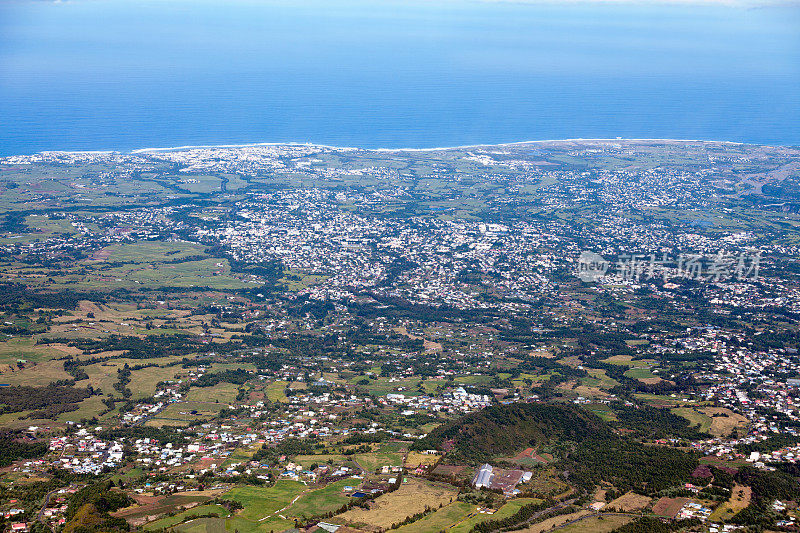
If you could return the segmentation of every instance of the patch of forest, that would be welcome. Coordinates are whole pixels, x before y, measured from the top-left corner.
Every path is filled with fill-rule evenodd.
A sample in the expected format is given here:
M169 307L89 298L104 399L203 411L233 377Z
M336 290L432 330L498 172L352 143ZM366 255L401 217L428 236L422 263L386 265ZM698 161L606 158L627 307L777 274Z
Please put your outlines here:
M618 435L611 426L595 415L576 406L562 404L516 403L487 408L442 425L413 445L418 449L434 448L447 451L448 462L476 465L501 457L512 455L528 447L539 448L545 446L557 452L559 459L556 465L570 482L587 490L603 481L611 483L621 491L632 490L645 494L652 494L688 480L698 464L696 455L668 447L646 445L630 437Z
M45 387L17 386L0 387L0 413L11 413L32 410L31 417L36 418L52 418L62 413L76 410L79 402L93 394L92 388L79 388L62 385L50 385Z

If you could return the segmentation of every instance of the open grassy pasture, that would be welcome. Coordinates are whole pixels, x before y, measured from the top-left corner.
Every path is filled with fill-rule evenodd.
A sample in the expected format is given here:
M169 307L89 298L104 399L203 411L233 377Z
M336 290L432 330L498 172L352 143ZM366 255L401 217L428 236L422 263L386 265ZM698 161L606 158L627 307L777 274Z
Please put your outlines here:
M184 426L195 420L206 420L217 415L224 405L215 403L205 402L181 402L170 404L157 416L147 421L144 425L158 427L168 425Z
M454 383L461 385L481 385L489 383L492 379L491 376L485 375L465 375L461 376L455 376Z
M506 518L517 512L521 507L530 503L538 503L542 501L535 498L519 498L509 501L497 510L493 515L483 514L475 514L469 518L459 523L449 530L454 533L469 533L474 526L485 521Z
M688 403L696 403L694 402L686 402L684 401L687 397L683 395L677 394L673 397L670 395L662 395L643 393L634 393L633 396L638 399L656 406L684 406Z
M98 389L107 395L120 395L113 388L114 384L118 381L118 370L122 368L125 364L117 360L111 360L82 367L89 377L88 380L78 381L78 385L82 386L91 385L94 389ZM144 370L151 370L149 368Z
M229 513L226 508L215 504L198 506L176 514L170 517L166 517L149 523L144 526L144 530L152 530L171 527L182 522L191 516L215 513L222 517L227 517Z
M180 367L149 367L131 372L131 380L127 387L131 390L133 399L146 398L151 397L156 391L156 386L158 382L172 380L175 376L176 372L180 372Z
M352 459L352 456L346 456L339 454L322 454L318 455L301 455L295 456L292 460L296 463L301 465L305 468L308 468L312 463L322 464L326 463L330 460L334 463L343 463Z
M273 402L286 402L287 398L284 392L288 382L284 381L276 381L269 384L266 388L266 394L268 399Z
M616 421L617 417L613 410L607 405L600 403L591 403L584 406L586 410L590 411L605 421Z
M431 394L436 392L439 387L443 386L445 380L437 379L425 379L422 383L423 388L426 394Z
M196 256L205 255L205 248L199 245L183 242L146 241L136 243L112 245L103 249L99 255L105 262L142 263L156 261L177 261Z
M199 402L204 402L209 403L218 401L220 405L224 406L234 401L238 393L238 389L237 385L226 383L219 383L211 387L194 387L189 390L185 397L186 401Z
M16 365L18 360L24 360L30 362L42 362L47 361L55 357L60 357L72 353L72 349L62 345L35 345L35 338L25 337L6 337L0 344L0 369L4 374L7 370L6 365ZM63 350L58 348L63 346Z
M180 533L226 533L226 520L223 518L201 518L192 520L174 527L173 530Z
M614 355L603 360L603 362L623 366L645 368L654 365L656 361L649 359L638 359L634 360L632 356L628 355Z
M211 259L189 260L179 263L151 263L131 264L102 270L93 276L88 276L87 282L92 283L95 276L98 281L102 278L112 281L112 286L127 287L135 287L139 286L152 287L166 286L171 287L208 287L218 289L236 289L249 287L250 285L231 275L230 266L226 259L209 258Z
M527 382L531 382L532 384L537 385L550 378L553 373L548 371L547 373L537 374L521 373L518 379L511 380L516 387L523 387L527 385Z
M608 533L632 521L634 517L621 515L608 515L604 516L585 518L565 527L554 530L554 533Z
M437 533L441 531L446 530L453 524L457 524L465 519L468 515L476 510L476 506L465 502L456 501L439 509L433 513L426 516L419 520L396 529L398 533Z
M37 363L27 363L24 368L20 369L18 367L10 365L3 365L2 373L0 375L0 383L11 385L45 386L54 381L66 379L71 379L71 375L64 371L63 365L63 361L51 360Z
M582 384L589 386L593 386L605 389L608 389L619 385L619 382L608 376L605 370L599 369L587 369L587 373L592 377L583 379Z
M234 515L225 520L225 531L232 533L258 533L280 532L285 530L294 526L294 522L289 520L283 519L276 515L261 521L256 521L245 519L238 515Z
M68 421L77 422L83 419L90 419L96 416L103 411L106 410L106 406L102 402L102 396L91 396L80 402L78 410L61 414L58 418L59 423Z
M349 501L350 497L344 494L343 489L346 486L358 487L362 480L354 478L348 478L330 484L326 486L301 495L286 511L285 516L290 517L310 517L336 510Z
M645 368L638 368L634 367L625 372L624 376L634 379L643 380L657 380L661 378L652 373L649 369Z
M308 489L303 483L285 480L279 480L271 487L246 486L236 487L224 494L224 498L231 499L239 502L245 507L237 513L238 517L257 522L273 515L284 508L290 505L295 498Z
M363 454L356 454L355 459L365 470L373 472L377 469L383 466L402 466L403 462L403 453L396 449L392 449L391 443L388 443L375 452Z
M423 394L418 389L418 384L422 381L418 378L413 378L399 379L391 382L388 378L383 377L376 379L370 379L368 384L362 386L371 393L378 395L385 395L391 393L399 393L408 396L417 396ZM355 376L349 380L351 383L355 384L365 379L363 376Z
M713 421L711 417L694 409L687 407L679 407L671 409L672 412L688 420L691 426L697 427L699 431L708 432Z
M134 289L145 287L206 287L224 289L244 288L251 286L231 272L227 259L211 257L206 254L204 247L188 243L148 241L130 244L113 245L98 251L91 258L78 262L75 266L80 268L65 269L59 275L49 276L53 280L47 283L53 288L69 288L83 290L90 290L101 286L107 289L127 288ZM42 283L42 278L31 273L26 273L25 281Z

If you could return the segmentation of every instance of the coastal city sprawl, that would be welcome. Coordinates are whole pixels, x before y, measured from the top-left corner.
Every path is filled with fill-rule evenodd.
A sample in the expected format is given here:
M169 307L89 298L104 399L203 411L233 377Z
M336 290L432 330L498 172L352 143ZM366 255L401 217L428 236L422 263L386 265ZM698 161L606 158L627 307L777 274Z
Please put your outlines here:
M424 150L367 150L307 145L264 145L113 152L53 152L0 158L0 508L6 531L83 533L87 531L374 533L544 531L797 531L800 513L800 149L694 141L577 140Z

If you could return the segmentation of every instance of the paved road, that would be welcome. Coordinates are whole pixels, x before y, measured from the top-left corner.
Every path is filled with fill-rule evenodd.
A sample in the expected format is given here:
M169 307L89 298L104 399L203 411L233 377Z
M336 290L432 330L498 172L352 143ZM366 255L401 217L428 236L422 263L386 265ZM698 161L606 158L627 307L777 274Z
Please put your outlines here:
M41 508L37 514L36 520L50 527L48 523L44 518L44 512L49 504L49 500L53 494L57 493L62 488L58 488L48 492L45 496L44 502Z

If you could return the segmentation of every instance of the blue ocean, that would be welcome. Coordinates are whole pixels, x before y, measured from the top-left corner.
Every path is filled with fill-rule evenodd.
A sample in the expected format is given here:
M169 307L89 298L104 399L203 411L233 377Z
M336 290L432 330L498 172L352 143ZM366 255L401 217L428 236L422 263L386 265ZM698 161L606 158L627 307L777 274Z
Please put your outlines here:
M419 1L187 0L5 0L0 3L0 155L23 154L44 150L130 150L135 148L268 142L304 142L357 147L429 147L564 138L655 138L704 139L800 145L800 5L767 5L741 3L567 2L436 0Z

